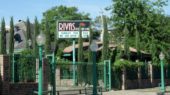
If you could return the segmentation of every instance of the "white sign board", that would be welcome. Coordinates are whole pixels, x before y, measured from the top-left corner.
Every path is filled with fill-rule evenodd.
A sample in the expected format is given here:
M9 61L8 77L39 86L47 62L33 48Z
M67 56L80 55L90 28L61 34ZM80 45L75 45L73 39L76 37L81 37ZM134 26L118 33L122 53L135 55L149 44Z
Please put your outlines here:
M81 28L82 34L82 38L86 38L89 37L89 33L90 29L89 31L90 23L90 21L78 21L74 20L76 21L58 21L57 26L58 38L79 38L80 26Z

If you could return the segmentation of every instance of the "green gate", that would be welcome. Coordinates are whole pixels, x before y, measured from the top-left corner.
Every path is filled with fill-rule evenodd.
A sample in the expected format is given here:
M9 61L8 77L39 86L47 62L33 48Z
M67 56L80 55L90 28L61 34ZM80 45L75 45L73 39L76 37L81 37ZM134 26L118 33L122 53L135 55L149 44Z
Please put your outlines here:
M51 68L50 72L51 70L50 76L52 89L54 93L54 94L51 95L55 95L55 89L61 87L70 87L70 89L75 88L84 88L89 86L90 88L93 84L93 65L92 63L82 62L75 62L75 64L72 63L74 62L68 61L56 61L56 63L55 64L54 55L47 55L47 58L49 59L49 63L51 64L50 68ZM97 83L99 87L103 87L106 90L111 90L111 64L110 60L106 60L102 63L96 63L97 65L97 77L98 83ZM73 74L75 71L75 75ZM76 86L75 84L76 82Z
M107 90L111 90L111 64L110 60L105 60L104 63L104 88Z
M61 82L57 82L57 81L56 79L56 84L62 84L64 86L74 86L74 82L75 80L76 82L76 86L81 86L92 85L93 75L92 76L93 68L92 63L82 62L75 62L75 64L73 64L73 63L69 61L64 61L66 62L57 62L57 65L56 63L55 68L59 70L60 71L58 75L57 73L58 76L54 76L59 79L60 79ZM103 82L103 85L102 83L98 83L98 86L102 86L103 87L107 90L110 90L111 88L111 65L110 60L106 60L106 61L103 62L105 63L97 63L97 79L101 82ZM67 80L73 84L73 85L68 85L67 83L69 82L64 82ZM75 74L75 78L73 72L77 72Z

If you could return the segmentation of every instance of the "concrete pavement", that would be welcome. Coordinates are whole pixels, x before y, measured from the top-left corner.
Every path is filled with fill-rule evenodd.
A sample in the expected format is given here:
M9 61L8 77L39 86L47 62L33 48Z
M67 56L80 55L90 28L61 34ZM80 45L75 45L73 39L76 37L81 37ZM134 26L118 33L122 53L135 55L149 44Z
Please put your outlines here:
M157 93L161 92L160 91L160 88L159 87L155 87L153 88L149 88L139 89L125 90L112 90L108 92L103 92L103 95L162 95ZM163 95L170 95L170 86L166 86L166 93Z
M138 89L124 90L112 90L107 92L103 92L102 95L162 95L157 93L159 93L160 92L160 88L158 87L153 87L155 88L150 88ZM71 93L75 95L77 95L79 93L79 89L83 89L81 91L84 92L83 90L85 88L81 87L76 88L78 87L57 87L57 90L61 91L60 90L64 90L66 91L62 91L59 93L62 95L63 94L67 94L65 93L71 94ZM170 86L167 86L166 89L167 92L169 92L169 93L165 93L164 95L170 95L170 94ZM74 91L69 91L72 90ZM83 95L85 94L80 94Z
M113 91L105 92L104 91L103 95L157 95L157 93L155 92L143 92L130 90L123 90L115 91L111 90Z

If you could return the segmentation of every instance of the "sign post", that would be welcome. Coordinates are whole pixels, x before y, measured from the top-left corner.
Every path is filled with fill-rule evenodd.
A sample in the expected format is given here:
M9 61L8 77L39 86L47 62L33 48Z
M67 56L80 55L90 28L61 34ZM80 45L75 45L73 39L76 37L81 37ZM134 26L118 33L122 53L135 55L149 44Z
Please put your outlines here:
M81 27L82 33L82 38L88 38L90 33L90 28L89 30L90 26L90 21L88 20L65 20L63 21L58 21L57 24L58 29L57 31L58 33L57 38L63 39L67 38L71 38L73 39L72 46L73 44L72 53L73 69L73 85L76 85L76 66L75 68L76 64L75 65L76 61L75 46L75 38L79 38L79 29L81 25L82 29Z

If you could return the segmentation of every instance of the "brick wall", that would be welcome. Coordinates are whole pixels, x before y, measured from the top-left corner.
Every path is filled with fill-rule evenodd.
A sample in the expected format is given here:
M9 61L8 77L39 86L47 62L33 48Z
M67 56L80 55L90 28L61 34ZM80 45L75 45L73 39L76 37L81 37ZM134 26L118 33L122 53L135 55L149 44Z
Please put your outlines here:
M60 67L58 67L60 66L56 67L56 76L55 74L56 78L56 84L57 86L61 86L61 82L59 81L61 81L60 76Z
M14 93L11 95L31 95L29 94L33 95L37 95L38 94L33 94L33 91L38 91L38 83L10 83L10 88L9 86L10 93ZM43 62L43 66L42 64L43 68L43 91L47 91L48 89L48 83L49 75L48 77L49 73L48 69L49 71L48 67L49 69L49 67L46 60L44 58Z
M33 91L38 91L38 83L10 83L9 89L10 93L10 95L12 94L13 95L36 95L38 94L33 94Z
M34 95L33 92L33 91L37 91L38 89L38 83L34 82L36 83L10 83L10 65L9 56L5 55L0 55L0 95ZM44 58L43 63L43 88L44 86L43 90L46 91L48 90L48 86L49 72L49 66ZM35 95L37 95L36 93Z
M2 81L9 82L10 80L10 67L9 56L5 55L0 55L0 65L1 75Z
M9 95L9 89L10 75L10 67L9 56L5 55L0 55L0 68L1 72L0 70L0 75L2 79L0 80L2 80L1 87L2 88L0 92L1 92L2 95Z
M153 79L153 83L151 83L150 79L142 79L141 82L141 87L140 88L144 88L154 87L158 87L161 82L161 80L159 79ZM138 87L138 80L126 80L126 89L135 89L140 87ZM165 79L165 81L166 85L170 85L170 79Z
M48 90L48 86L50 75L50 71L49 70L50 66L47 61L47 59L44 59L43 62L43 91L47 91Z

